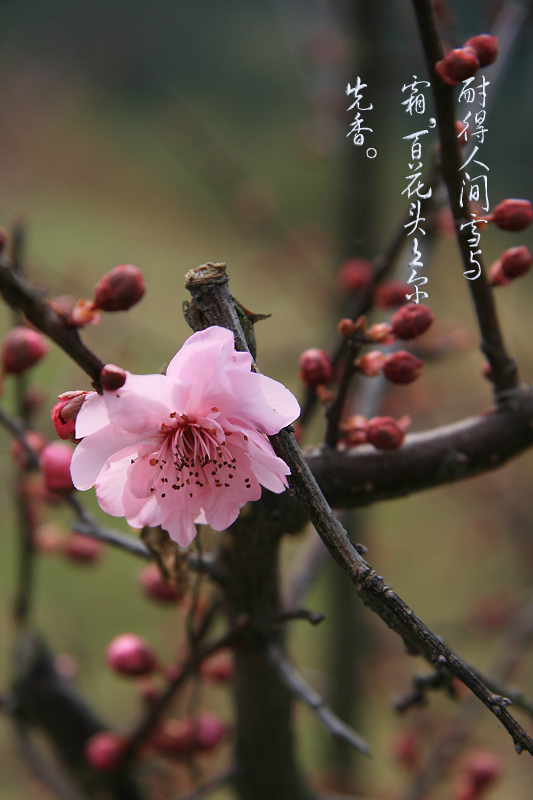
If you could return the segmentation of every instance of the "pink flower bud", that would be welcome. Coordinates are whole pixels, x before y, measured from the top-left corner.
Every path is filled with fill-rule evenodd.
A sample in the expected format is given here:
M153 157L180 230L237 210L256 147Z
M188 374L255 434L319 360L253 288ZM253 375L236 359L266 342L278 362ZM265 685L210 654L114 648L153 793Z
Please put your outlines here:
M94 307L109 312L127 310L137 303L143 296L145 292L145 283L143 274L137 267L130 265L119 265L100 279L94 290Z
M403 350L400 350L385 357L383 372L388 380L396 384L407 384L412 382L420 376L424 362L411 353Z
M24 326L17 326L8 332L3 341L1 352L1 360L4 371L11 374L21 374L34 365L47 353L49 348L47 344L40 334Z
M10 446L10 454L19 468L24 469L28 468L30 464L26 451L20 441L13 439ZM27 443L37 456L41 454L47 443L47 439L43 434L33 431L26 431L25 435L25 439Z
M121 368L112 364L108 364L100 371L100 382L104 391L115 391L124 386L126 379L126 372Z
M398 449L401 445L405 436L405 429L401 424L391 417L375 417L369 420L367 431L367 441L375 446L376 449L392 451Z
M501 285L507 285L510 281L527 273L533 262L533 258L527 247L523 246L519 246L508 250L503 253L498 260L491 265L490 270L490 282L492 286Z
M343 437L346 441L347 445L351 447L368 442L367 441L367 437L368 419L361 415L353 415L346 420L342 427Z
M410 303L397 311L393 316L391 322L391 329L393 334L402 339L407 340L413 339L424 333L430 326L434 320L434 316L431 310L426 306L422 304Z
M61 394L58 398L58 403L56 403L51 412L51 418L55 428L56 432L61 439L75 440L75 426L77 415L88 393L85 391L71 391Z
M85 758L90 767L97 771L106 772L114 772L120 765L127 743L126 739L108 731L102 731L95 734L88 739L85 746Z
M479 752L473 754L470 758L463 766L463 771L454 788L454 800L481 800L485 795L486 789L499 779L503 771L503 764L500 758L492 753L484 752Z
M355 322L348 318L344 318L339 321L338 327L338 331L344 338L348 339L352 337L357 331L357 327Z
M64 542L62 550L64 557L73 562L81 564L90 564L95 563L101 559L104 548L102 542L82 535L74 533Z
M206 713L200 713L193 722L194 726L194 749L203 752L207 752L213 750L222 740L226 735L228 731L227 725L214 715Z
M509 198L502 201L487 218L487 220L497 225L500 229L511 232L516 232L525 229L531 222L533 218L533 209L530 201L525 199L517 199Z
M45 446L41 454L40 462L45 482L46 488L52 492L67 492L73 490L73 485L70 472L70 467L73 451L68 445L60 443L52 443Z
M367 259L361 258L351 258L344 261L339 268L337 275L337 279L339 284L343 290L349 293L356 293L365 291L372 283L376 272L373 263Z
M155 655L146 639L133 633L127 633L118 636L109 643L106 652L106 659L109 666L115 671L125 675L132 676L147 675L155 669L157 662Z
M498 37L487 34L481 34L468 39L463 47L472 49L477 56L480 66L483 67L490 65L496 60L499 52L499 42Z
M447 83L452 86L475 75L480 66L479 60L475 52L468 48L459 48L451 51L440 61L435 64L435 69L438 75Z
M234 661L228 653L218 653L202 662L200 669L200 674L203 679L216 683L227 683L232 680L234 673Z
M367 353L355 361L355 365L366 377L373 377L378 375L384 366L385 360L385 356L381 351L375 350Z
M300 378L308 386L312 388L327 384L332 380L333 370L328 354L324 351L316 348L312 348L305 351L300 355L299 362Z
M145 594L149 597L163 603L175 605L181 599L180 595L175 587L166 583L162 577L158 567L154 564L149 564L143 568L139 574L139 582Z
M374 303L381 308L392 308L403 305L406 301L406 296L410 291L410 287L405 283L398 281L387 281L377 287L374 294Z

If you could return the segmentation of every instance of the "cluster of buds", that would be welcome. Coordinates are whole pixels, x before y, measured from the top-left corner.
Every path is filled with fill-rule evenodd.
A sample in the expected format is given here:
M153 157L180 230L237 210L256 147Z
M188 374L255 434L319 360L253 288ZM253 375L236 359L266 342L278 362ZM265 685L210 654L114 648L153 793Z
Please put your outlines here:
M20 375L39 362L48 351L49 346L39 333L25 326L20 325L10 330L4 338L0 353L2 369L5 374Z
M382 372L390 382L400 385L406 385L416 380L420 377L424 362L412 353L404 350L399 350L393 353L385 355L379 351L371 351L355 361L355 365L361 373L368 377L373 377Z
M129 309L141 300L145 292L145 282L143 274L137 267L128 264L118 266L102 277L95 287L92 302L81 299L75 304L70 313L69 318L70 324L75 327L83 327L89 324L97 324L100 319L100 311L109 312L124 311Z
M490 286L504 286L508 284L513 280L526 274L529 270L533 262L533 258L528 248L524 246L507 249L490 267Z
M440 61L435 64L435 69L438 75L448 84L453 86L474 76L480 67L488 66L496 60L499 50L498 37L487 34L481 34L468 39L463 47L452 50Z
M342 438L348 447L366 443L372 444L376 449L390 451L398 449L403 442L406 430L411 421L409 417L402 417L399 421L387 416L375 417L368 419L361 415L354 415L346 420L342 427Z
M157 751L166 755L188 757L195 754L210 752L214 750L228 734L228 727L215 715L203 712L191 719L176 720L170 719L162 720L153 731L150 737L151 744Z

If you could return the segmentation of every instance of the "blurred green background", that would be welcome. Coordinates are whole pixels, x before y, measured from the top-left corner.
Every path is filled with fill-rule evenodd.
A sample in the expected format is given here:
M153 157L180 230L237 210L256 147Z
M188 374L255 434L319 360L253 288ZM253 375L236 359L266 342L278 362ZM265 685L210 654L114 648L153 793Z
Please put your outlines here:
M50 288L51 295L90 296L95 281L118 263L134 263L146 274L147 297L127 315L109 315L83 336L102 358L138 372L155 372L171 358L189 333L181 312L184 272L206 261L226 261L234 294L251 310L274 315L257 327L260 369L302 395L297 376L297 355L308 346L331 347L336 340L336 323L346 303L333 279L341 257L352 251L371 256L379 252L402 214L406 153L401 137L413 128L401 108L401 87L415 74L425 77L410 4L241 0L184 2L75 2L3 1L0 6L0 226L27 223L26 268L32 279ZM359 513L357 538L370 548L369 559L423 619L467 659L484 667L490 660L507 617L527 598L532 569L530 483L532 457L528 454L498 473ZM130 629L147 635L167 662L177 654L182 640L183 613L156 608L142 597L136 582L140 564L119 553L107 552L100 565L84 568L50 556L39 559L35 621L57 653L71 652L80 664L77 682L109 724L126 729L141 708L135 687L109 673L104 664L104 648L113 636ZM426 737L445 726L455 711L448 699L434 697L429 708L400 719L391 707L395 696L408 690L410 676L424 667L404 655L400 641L364 612L365 635L358 644L357 725L375 750L372 763L353 756L352 789L375 798L399 798L410 777L394 757L393 736L411 728ZM482 160L490 166L489 193L492 206L505 197L531 197L533 53L530 22L525 22L493 93ZM489 385L480 378L482 359L475 345L427 366L422 380L413 387L393 389L387 401L394 416L411 415L415 431L471 415L490 402ZM329 567L319 579L307 605L329 616L319 629L295 629L290 648L307 679L328 696L338 665L332 665L335 568ZM429 268L429 302L442 335L456 328L475 330L468 291L451 237L439 237ZM9 457L2 456L0 563L0 688L8 684L14 627L11 614L16 561ZM518 360L524 381L531 380L531 276L497 293L509 348ZM517 759L509 738L485 711L472 744L499 753L505 762L505 775L490 797L530 800L531 768L526 755ZM48 411L60 391L89 387L85 376L55 348L31 374L47 395L38 419L42 431L53 437ZM326 734L303 708L296 711L302 761L314 781L334 784L337 767ZM49 796L16 757L7 720L0 718L0 796L6 800ZM360 73L374 108L367 118L379 156L370 164L346 137L351 119L344 89ZM449 46L489 29L502 3L456 2ZM487 265L509 246L532 244L530 232L512 235L490 230L482 242ZM207 689L203 705L231 720L230 700L223 689ZM532 693L531 659L525 656L512 680ZM148 775L154 798L173 770L161 764ZM204 764L208 775L226 762L230 747ZM303 544L300 536L285 547L287 569ZM51 507L44 518L68 525L69 513ZM448 799L458 768L432 796ZM13 408L13 388L6 378L2 403ZM11 325L10 313L1 309L2 331ZM318 421L309 442L319 441L322 425ZM178 768L175 792L186 779ZM90 492L86 502L98 513Z

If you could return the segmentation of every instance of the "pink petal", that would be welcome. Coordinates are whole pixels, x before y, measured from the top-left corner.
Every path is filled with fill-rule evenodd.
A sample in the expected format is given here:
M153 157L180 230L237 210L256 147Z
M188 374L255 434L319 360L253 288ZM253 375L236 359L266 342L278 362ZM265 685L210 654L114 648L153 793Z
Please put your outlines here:
M293 422L300 415L300 407L294 395L280 383L265 376L250 372L242 373L237 370L230 369L229 373L232 389L237 401L232 410L228 415L230 419L239 418L254 426L258 430L270 435L277 433L284 427Z
M71 476L75 487L80 490L85 491L94 485L102 469L109 458L115 454L127 449L128 453L136 454L139 444L139 437L133 434L128 433L112 425L107 426L85 438L79 443L74 452L71 463Z
M109 424L109 419L106 407L102 397L95 392L92 392L87 395L83 404L76 418L76 438L80 439L84 437L92 434Z
M189 387L181 385L163 375L156 374L143 376L128 373L125 386L115 392L105 392L103 398L107 408L110 421L114 424L132 433L144 435L149 435L154 431L160 430L162 422L171 424L172 420L170 414L178 410L174 403L177 395L182 405L189 393Z

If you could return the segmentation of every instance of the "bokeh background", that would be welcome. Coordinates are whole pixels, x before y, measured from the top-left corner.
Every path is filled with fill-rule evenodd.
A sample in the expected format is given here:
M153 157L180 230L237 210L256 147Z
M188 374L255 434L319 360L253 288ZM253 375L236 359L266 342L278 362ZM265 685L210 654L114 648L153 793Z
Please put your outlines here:
M24 265L31 279L48 287L51 295L90 296L95 281L118 263L133 263L145 272L146 298L131 313L110 315L83 336L102 358L138 372L155 372L172 357L189 332L181 314L185 271L207 261L226 261L234 294L251 310L273 314L257 327L260 368L302 396L297 374L297 355L308 346L333 347L337 323L347 302L334 278L340 262L347 255L373 256L381 250L402 215L407 151L401 137L412 130L400 104L402 84L425 73L410 3L240 0L184 2L5 0L0 5L0 225L25 224ZM530 482L532 459L528 454L497 473L356 514L356 537L369 547L369 560L426 621L470 662L488 666L509 618L528 598L532 570ZM396 637L339 591L333 565L318 578L307 605L328 615L321 628L294 631L290 647L304 674L316 688L347 708L376 753L372 763L343 752L301 708L296 712L302 762L313 780L380 799L401 797L410 775L395 755L395 739L407 730L424 740L453 720L454 704L435 696L429 708L399 718L391 706L421 664L406 657ZM109 723L125 730L141 708L136 687L106 670L104 648L116 634L130 629L147 635L167 662L179 652L184 614L154 607L142 597L136 581L140 566L120 553L108 552L97 566L84 568L53 557L39 559L35 622L56 652L72 654L80 664L76 681ZM531 21L520 2L448 3L450 47L497 24L508 34L518 27L510 55L494 77L482 160L488 164L491 206L505 197L532 197L533 54ZM428 365L420 383L390 391L385 400L390 413L411 415L415 431L472 415L490 402L490 387L483 379L471 306L454 242L442 225L429 265L429 304L437 317L436 332L445 338L458 329L466 346ZM8 434L3 433L0 496L0 687L9 682L16 556ZM508 737L485 711L468 747L498 752L505 764L503 778L490 797L530 800L531 766L526 755L518 760ZM503 326L524 380L531 380L531 276L497 293ZM46 396L37 422L52 439L49 410L60 391L88 387L86 377L55 348L32 375ZM0 796L6 800L49 797L16 756L7 721L0 719ZM350 141L345 85L359 74L367 85L369 141L379 152L371 163ZM487 265L509 246L532 244L530 231L512 235L490 230L482 241ZM223 689L204 689L202 705L231 721L231 700ZM531 658L525 653L512 680L532 693ZM450 798L461 760L432 797ZM161 764L152 776L154 798L173 770ZM203 764L207 776L229 758L230 746ZM289 569L304 541L303 536L286 544L286 565ZM45 519L68 527L69 513L49 508ZM305 441L320 442L323 425L318 417ZM13 386L5 379L2 403L13 408ZM10 312L0 310L3 331L11 324ZM175 792L188 781L177 769ZM358 638L345 635L357 623Z

